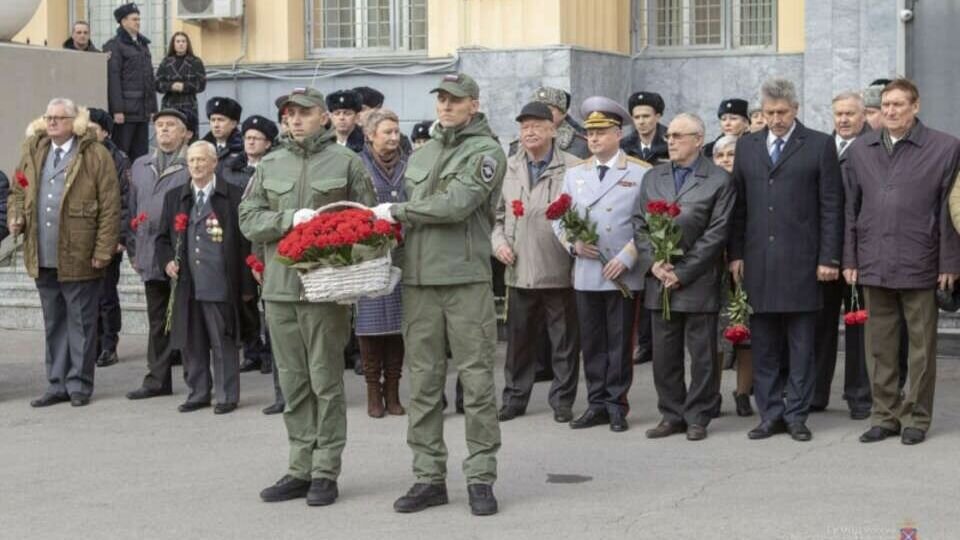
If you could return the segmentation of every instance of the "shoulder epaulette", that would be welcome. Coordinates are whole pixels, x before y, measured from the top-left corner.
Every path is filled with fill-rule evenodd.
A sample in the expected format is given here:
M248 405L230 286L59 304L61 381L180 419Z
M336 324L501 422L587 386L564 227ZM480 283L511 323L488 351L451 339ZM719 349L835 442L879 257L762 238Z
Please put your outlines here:
M651 168L653 165L648 162L635 157L630 155L627 155L626 159L628 162L636 164L644 168Z

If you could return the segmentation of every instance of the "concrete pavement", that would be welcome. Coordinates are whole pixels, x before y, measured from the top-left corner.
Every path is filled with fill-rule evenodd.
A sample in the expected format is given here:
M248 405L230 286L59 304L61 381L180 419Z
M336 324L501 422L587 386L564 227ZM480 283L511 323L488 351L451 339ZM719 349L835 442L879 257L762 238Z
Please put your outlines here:
M145 338L123 337L120 364L97 371L97 385L92 405L78 410L64 404L37 411L27 403L43 392L42 333L0 330L0 539L207 539L462 538L881 539L898 540L901 527L911 522L924 540L960 538L960 460L960 361L940 359L935 419L927 443L909 448L894 440L867 446L856 441L868 423L850 421L836 390L829 411L811 416L812 443L795 443L786 436L754 442L745 437L758 418L737 418L731 410L732 371L724 372L724 415L711 425L709 439L693 444L681 436L650 442L642 434L658 420L649 364L636 369L629 432L617 435L602 427L576 432L553 422L546 400L547 385L538 383L528 415L504 424L499 479L495 491L502 507L499 516L480 518L470 516L460 463L465 454L463 420L449 411L445 428L450 454L450 505L411 515L395 514L390 505L412 482L409 451L405 443L406 417L367 418L362 378L346 371L349 433L337 504L324 508L308 508L302 500L268 505L259 501L257 493L285 473L286 445L282 419L259 413L272 399L271 377L254 373L242 374L240 410L225 416L214 416L210 409L184 415L175 411L185 394L179 370L175 373L175 395L136 402L126 400L123 393L138 386L144 371ZM575 414L584 409L583 383ZM452 398L454 376L450 375L447 394ZM502 384L502 349L497 381ZM844 370L838 367L837 390Z

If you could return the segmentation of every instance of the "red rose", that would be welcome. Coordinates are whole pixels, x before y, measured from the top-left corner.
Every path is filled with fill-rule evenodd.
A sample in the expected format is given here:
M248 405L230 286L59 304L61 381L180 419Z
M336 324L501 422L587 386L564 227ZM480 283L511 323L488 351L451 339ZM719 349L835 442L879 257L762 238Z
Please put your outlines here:
M665 214L668 212L669 206L667 202L663 200L654 200L647 203L647 211L649 214L656 215Z
M750 333L749 328L741 324L736 324L726 328L724 332L724 337L729 341L735 345L744 342L750 338Z
M570 195L563 192L556 200L549 205L546 211L546 216L548 220L555 220L561 218L566 212L570 210L572 203L572 199Z
M27 188L29 184L28 180L25 175L22 171L18 170L15 174L16 181L20 186L22 188Z
M174 230L178 233L182 233L186 231L189 222L189 218L187 214L182 212L175 215L174 226Z
M514 217L518 218L524 216L524 206L521 200L517 199L512 201L511 204Z
M680 206L676 203L672 203L667 206L666 213L672 218L677 217L681 212Z

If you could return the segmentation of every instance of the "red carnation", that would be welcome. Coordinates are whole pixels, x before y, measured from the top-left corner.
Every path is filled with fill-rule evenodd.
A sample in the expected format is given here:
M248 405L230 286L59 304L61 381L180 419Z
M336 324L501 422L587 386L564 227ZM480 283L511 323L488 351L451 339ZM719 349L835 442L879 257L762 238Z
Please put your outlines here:
M27 188L29 184L28 180L25 175L22 171L18 170L15 174L16 181L20 186L22 188Z
M246 259L246 263L249 268L253 271L257 273L262 273L264 269L264 263L254 254L250 254Z
M136 232L140 224L144 223L147 219L147 214L144 212L142 212L135 217L131 219L130 224L131 229Z
M857 310L845 313L844 318L844 323L849 326L856 326L863 325L867 321L868 317L866 310Z
M647 202L647 212L651 214L656 215L664 214L668 213L669 207L670 206L666 201L662 200L655 200Z
M736 345L750 339L750 331L748 327L742 324L736 324L726 328L724 332L724 338L731 342L732 344Z
M174 228L175 232L182 233L186 231L189 222L189 218L187 214L182 212L175 215Z
M570 210L572 203L572 199L570 195L563 192L556 200L549 205L546 211L546 216L548 220L556 220L563 216L566 212Z
M521 200L517 199L511 202L512 209L514 217L519 218L524 215L524 206Z
M667 206L666 213L672 218L677 217L681 212L680 206L676 203L672 203Z

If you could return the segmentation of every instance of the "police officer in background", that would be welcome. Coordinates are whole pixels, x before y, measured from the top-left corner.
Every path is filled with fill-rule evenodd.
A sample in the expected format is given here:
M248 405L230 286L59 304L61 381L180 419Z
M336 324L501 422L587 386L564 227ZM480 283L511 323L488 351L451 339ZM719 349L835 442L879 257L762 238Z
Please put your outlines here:
M234 157L244 152L244 144L238 127L242 114L242 106L233 99L226 97L213 97L206 102L206 112L210 125L210 131L201 139L215 145L218 159L218 164L228 157Z
M417 150L430 140L430 131L434 121L422 121L414 125L410 135L410 142L411 140L413 150Z
M472 514L491 515L499 510L491 487L498 476L496 456L501 444L493 373L497 334L490 266L494 205L499 197L506 166L504 153L479 108L480 88L470 76L460 73L445 76L436 88L438 124L432 139L411 156L406 172L407 203L382 203L374 209L378 217L403 224L406 232L403 268L403 304L405 360L410 369L410 389L408 443L414 453L413 466L417 483L393 504L397 512L414 512L449 502L445 485L447 452L443 437L442 394L447 371L443 336L448 336L453 359L463 386L468 456L463 463Z
M358 115L362 109L362 97L356 92L350 89L333 92L326 97L326 105L330 115L336 143L347 147L357 153L362 152L365 142L363 132L358 122Z
M720 121L722 133L714 140L707 144L703 148L703 155L709 158L713 158L713 149L716 142L721 138L726 135L738 137L750 132L751 119L749 113L749 103L744 99L733 98L722 101L718 108L717 116Z
M325 128L329 120L322 93L312 88L299 88L292 91L282 103L291 133L281 138L281 147L264 158L257 167L250 191L239 207L241 233L253 242L264 244L265 269L262 295L266 303L266 315L281 386L287 405L283 415L290 445L288 473L275 484L259 493L264 502L275 502L305 497L309 506L322 506L334 503L338 495L337 479L341 468L341 455L346 442L346 409L343 388L343 351L350 336L351 307L334 303L309 303L302 300L303 289L297 270L282 264L276 258L278 242L296 225L310 220L322 205L349 199L371 207L377 201L370 177L358 156L338 145L333 130ZM308 169L314 173L307 177L301 172Z
M665 137L667 127L660 122L665 108L665 102L659 93L647 91L637 91L628 98L628 111L632 118L634 129L632 133L621 140L620 146L627 154L653 165L669 161L668 149Z

